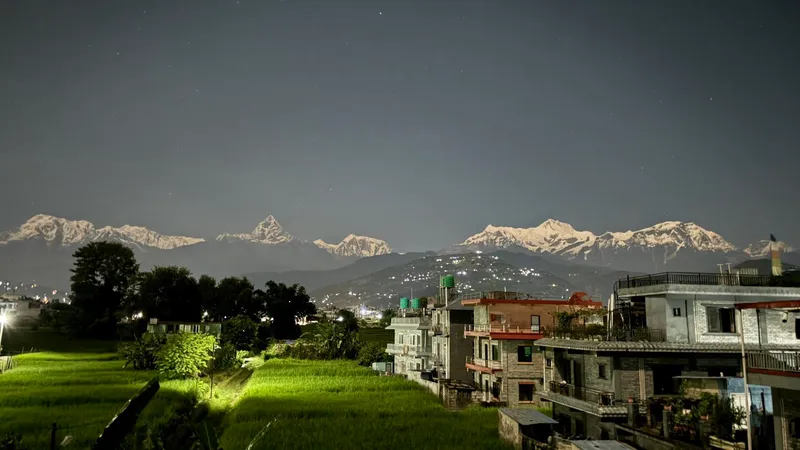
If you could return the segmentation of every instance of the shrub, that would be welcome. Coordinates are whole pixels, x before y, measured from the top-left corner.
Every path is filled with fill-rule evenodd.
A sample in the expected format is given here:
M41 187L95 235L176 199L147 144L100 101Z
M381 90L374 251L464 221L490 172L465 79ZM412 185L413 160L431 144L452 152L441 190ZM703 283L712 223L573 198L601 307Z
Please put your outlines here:
M216 345L216 339L213 335L190 333L178 333L168 335L166 343L158 352L156 356L156 365L161 375L168 379L188 378L198 376L206 367L207 362L212 358L212 353Z
M600 324L590 324L586 326L586 331L588 335L593 336L598 336L605 335L606 333L606 327Z
M366 342L361 345L358 352L358 364L365 366L370 366L374 362L389 362L393 360L386 352L386 345L379 342Z
M248 317L243 315L239 315L224 322L222 328L221 341L224 343L229 343L233 345L236 350L251 350L255 342L258 330L258 325Z
M229 343L225 343L214 352L214 361L213 368L216 370L225 370L237 367L241 367L245 357L250 353L245 350L236 350L233 345Z
M156 356L166 342L166 336L149 333L145 333L141 338L138 338L133 342L124 343L119 346L119 352L126 361L125 366L132 365L135 370L150 370L156 368Z

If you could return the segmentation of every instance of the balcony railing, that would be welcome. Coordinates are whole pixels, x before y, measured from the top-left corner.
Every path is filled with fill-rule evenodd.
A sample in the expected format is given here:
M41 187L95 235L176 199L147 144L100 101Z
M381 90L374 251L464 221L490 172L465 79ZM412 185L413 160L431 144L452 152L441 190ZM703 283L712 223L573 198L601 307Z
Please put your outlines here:
M757 287L770 286L772 277L767 275L728 274L710 273L695 273L673 272L662 273L633 277L628 277L618 280L618 289L624 289L673 284L690 285L713 285L736 286L748 286Z
M434 335L437 335L446 334L446 330L442 324L432 324L430 328Z
M746 353L748 369L759 369L785 372L800 373L800 351L755 351Z
M595 404L599 406L613 406L619 403L614 397L613 393L600 391L581 387L577 387L571 384L567 384L550 381L549 384L549 390L554 393Z
M544 330L544 336L548 338L603 341L636 342L665 342L665 333L663 330L644 328L627 329L613 328L609 330L604 328L596 329L577 327L575 328L548 330Z
M544 329L543 327L535 326L537 327L531 326L525 327L525 326L502 324L481 324L477 325L466 325L465 330L466 332L493 333L522 333L539 334L543 333Z
M430 319L428 317L420 316L416 316L412 317L395 317L391 319L391 325L402 324L428 324Z
M395 344L387 344L387 353L394 354L399 354L415 356L423 356L431 354L431 349L424 346L403 344Z
M500 360L493 360L480 358L476 358L471 356L466 356L466 363L478 366L485 367L498 370L502 368Z

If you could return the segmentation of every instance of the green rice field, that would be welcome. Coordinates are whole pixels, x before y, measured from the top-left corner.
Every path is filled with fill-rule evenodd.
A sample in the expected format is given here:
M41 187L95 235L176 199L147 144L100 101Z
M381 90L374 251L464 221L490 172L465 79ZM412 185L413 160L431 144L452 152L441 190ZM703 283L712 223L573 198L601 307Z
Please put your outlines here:
M0 375L0 438L5 438L9 433L20 434L23 448L32 449L49 448L51 427L54 422L57 426L57 444L68 435L74 438L69 448L90 448L104 428L131 396L144 386L155 374L151 372L122 369L124 363L115 353L65 353L41 352L16 356L17 367ZM168 418L171 410L181 403L196 382L163 382L160 391L145 410L138 423Z
M262 449L461 449L465 448L508 449L498 438L498 417L495 409L473 409L457 412L446 411L437 398L415 383L398 377L382 377L350 361L311 361L272 359L257 368L238 401L226 418L226 427L220 444L224 449L244 449L266 424L275 420L253 448Z

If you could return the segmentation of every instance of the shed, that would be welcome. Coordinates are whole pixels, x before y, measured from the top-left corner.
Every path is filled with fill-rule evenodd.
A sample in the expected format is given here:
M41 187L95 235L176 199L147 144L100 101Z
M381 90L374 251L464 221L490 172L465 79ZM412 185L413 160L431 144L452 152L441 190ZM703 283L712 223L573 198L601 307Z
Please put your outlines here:
M548 442L548 439L553 436L553 427L559 423L550 417L534 409L518 408L502 408L498 410L499 416L499 433L502 440L512 443L516 449L522 449L525 442L532 440L542 443ZM526 448L530 446L525 445Z
M573 449L578 450L633 450L633 447L618 441L612 440L579 440L575 441L569 441Z

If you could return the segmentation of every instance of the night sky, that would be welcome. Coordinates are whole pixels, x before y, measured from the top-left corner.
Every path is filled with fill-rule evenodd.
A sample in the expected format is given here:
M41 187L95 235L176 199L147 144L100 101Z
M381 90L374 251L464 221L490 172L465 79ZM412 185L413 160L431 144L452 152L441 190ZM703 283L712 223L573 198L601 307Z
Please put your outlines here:
M442 248L493 225L532 226L552 217L595 232L641 228L665 220L693 221L742 246L771 234L800 247L797 173L800 162L800 3L793 1L517 1L377 0L79 1L4 0L0 4L0 229L13 228L37 212L88 220L98 225L142 224L163 233L202 236L248 231L268 214L274 214L286 230L302 238L337 241L351 232L383 238L400 251Z

